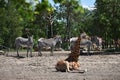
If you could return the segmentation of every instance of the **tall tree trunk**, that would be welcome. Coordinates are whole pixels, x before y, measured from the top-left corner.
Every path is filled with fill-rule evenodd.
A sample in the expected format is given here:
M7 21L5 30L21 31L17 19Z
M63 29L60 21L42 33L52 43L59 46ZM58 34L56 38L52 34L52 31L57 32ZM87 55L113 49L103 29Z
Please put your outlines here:
M118 35L115 34L117 34L116 31L117 33L116 24L114 22L116 18L115 14L116 16L116 2L115 2L111 5L113 6L112 13L112 22L111 20L112 24L111 27L113 27L113 33L114 31L113 36L113 37L115 41L116 42L118 39ZM115 49L117 49L117 44L115 43ZM116 1L117 0L115 0L115 1Z
M52 15L49 15L49 17L47 17L48 21L48 38L52 38L53 36L53 30L52 23L53 25Z

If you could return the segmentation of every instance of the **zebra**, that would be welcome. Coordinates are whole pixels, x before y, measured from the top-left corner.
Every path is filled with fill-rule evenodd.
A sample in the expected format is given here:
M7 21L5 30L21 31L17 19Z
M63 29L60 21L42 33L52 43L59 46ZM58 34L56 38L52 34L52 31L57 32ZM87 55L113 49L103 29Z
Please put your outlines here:
M60 42L58 43L62 44L62 41L61 36L56 36L53 38L48 39L42 38L38 39L38 55L41 56L42 56L41 49L45 47L50 47L51 49L51 56L53 56L53 52L57 43Z
M27 47L27 55L26 55L28 58L28 53L30 50L30 55L32 58L32 51L34 43L33 42L33 36L28 36L28 38L18 37L15 39L15 45L17 53L18 58L19 56L19 52L18 51L20 47Z

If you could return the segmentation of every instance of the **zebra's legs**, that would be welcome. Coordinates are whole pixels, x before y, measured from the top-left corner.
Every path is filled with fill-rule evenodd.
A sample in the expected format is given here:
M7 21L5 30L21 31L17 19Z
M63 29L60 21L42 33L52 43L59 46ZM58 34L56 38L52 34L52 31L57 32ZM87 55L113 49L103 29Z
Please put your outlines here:
M32 48L30 48L30 57L32 57Z
M42 56L41 49L40 45L39 47L38 45L38 56Z
M87 55L90 55L91 45L89 44L88 43L87 48L88 46Z
M26 56L28 57L29 48L27 46L27 55Z
M19 47L16 48L17 52L17 57L19 57L19 50L18 52L19 48Z
M54 47L51 47L51 52L50 56L53 56Z
M26 55L28 58L28 54L30 51L30 57L32 57L32 48L29 48L28 46L27 51L27 55Z

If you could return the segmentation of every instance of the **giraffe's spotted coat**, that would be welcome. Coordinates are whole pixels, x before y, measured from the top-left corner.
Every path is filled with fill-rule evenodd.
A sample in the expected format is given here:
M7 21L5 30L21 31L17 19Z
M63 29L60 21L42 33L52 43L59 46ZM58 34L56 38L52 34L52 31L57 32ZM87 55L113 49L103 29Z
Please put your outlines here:
M77 70L80 66L79 61L78 63L78 59L80 54L80 43L81 39L79 36L77 40L75 43L75 45L73 49L67 59L59 61L57 63L55 67L57 71L64 71Z

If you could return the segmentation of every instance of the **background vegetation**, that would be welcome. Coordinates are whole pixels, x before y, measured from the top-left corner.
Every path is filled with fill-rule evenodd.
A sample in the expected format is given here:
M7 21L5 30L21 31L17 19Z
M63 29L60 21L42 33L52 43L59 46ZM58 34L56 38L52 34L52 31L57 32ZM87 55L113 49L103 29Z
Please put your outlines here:
M37 43L36 41L41 37L50 38L54 36L55 35L61 35L64 40L68 39L73 36L77 36L79 33L79 28L81 31L85 31L88 35L92 36L96 35L101 37L109 42L113 40L112 39L116 40L120 38L120 0L96 0L95 5L96 8L93 10L84 9L80 4L80 0L52 0L56 3L55 4L53 7L48 0L40 0L42 1L36 0L29 0L31 1L25 0L0 0L0 45L3 45L12 48L14 48L14 41L16 37L20 36L27 37L26 29L27 30L31 30L29 31L34 37L35 44Z

